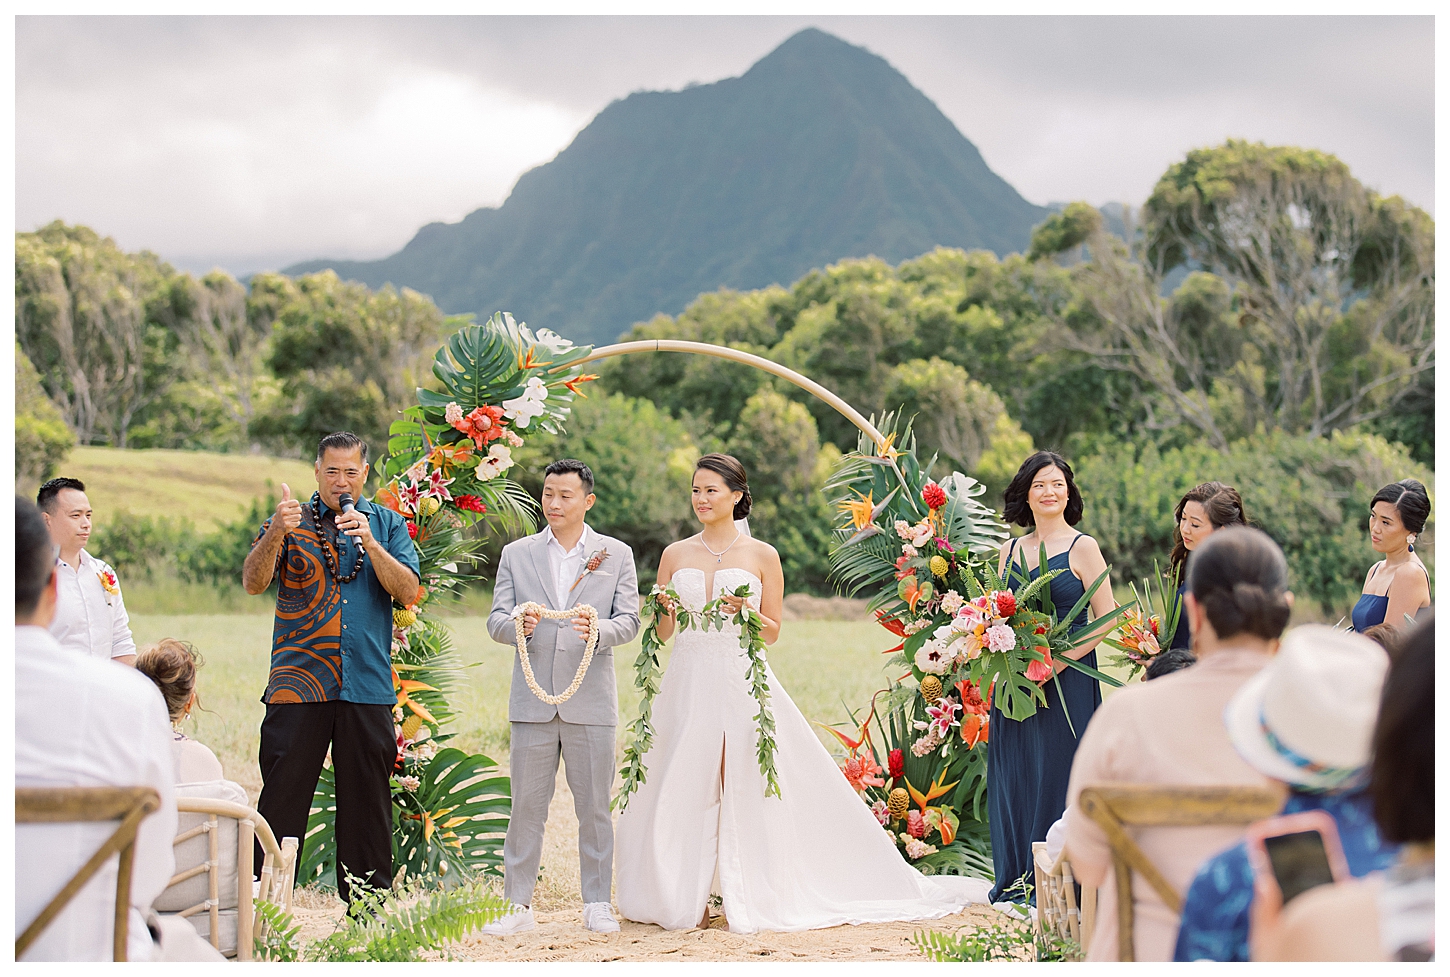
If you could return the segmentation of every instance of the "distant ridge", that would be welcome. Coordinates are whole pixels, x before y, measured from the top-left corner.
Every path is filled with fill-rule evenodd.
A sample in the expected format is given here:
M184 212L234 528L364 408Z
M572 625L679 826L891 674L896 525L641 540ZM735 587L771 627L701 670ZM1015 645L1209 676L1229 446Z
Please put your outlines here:
M475 312L482 318L502 308L535 327L549 327L580 342L604 343L657 312L677 313L701 292L791 283L813 267L871 253L894 264L941 245L1006 252L1026 249L1032 226L1048 216L988 168L978 151L932 103L885 60L814 28L796 33L740 77L672 92L637 92L606 107L555 159L524 174L501 207L478 209L456 224L429 223L397 254L375 262L312 260L285 269L290 275L332 268L341 276L377 287L388 281L429 294L447 312Z

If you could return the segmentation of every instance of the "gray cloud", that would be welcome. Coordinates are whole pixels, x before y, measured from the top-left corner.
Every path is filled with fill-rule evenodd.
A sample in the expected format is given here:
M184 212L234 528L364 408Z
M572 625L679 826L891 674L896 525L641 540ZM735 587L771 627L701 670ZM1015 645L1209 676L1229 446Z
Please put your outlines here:
M1142 201L1164 169L1190 149L1235 137L1310 146L1338 154L1371 187L1434 208L1434 23L1429 17L899 17L53 18L16 19L16 225L28 229L56 218L90 224L130 248L147 247L186 267L249 271L311 257L377 257L394 251L428 220L456 220L476 207L501 203L521 171L550 159L607 103L640 89L671 89L739 74L801 26L816 25L885 57L939 105L999 173L1031 200Z

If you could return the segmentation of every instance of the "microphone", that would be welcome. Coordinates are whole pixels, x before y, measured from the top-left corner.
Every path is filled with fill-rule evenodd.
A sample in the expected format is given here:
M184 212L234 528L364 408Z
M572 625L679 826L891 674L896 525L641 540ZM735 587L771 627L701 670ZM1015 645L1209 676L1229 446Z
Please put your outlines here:
M355 511L355 503L349 492L342 492L339 497L339 506L343 514L349 514ZM346 559L345 554L350 553L351 537L340 533L338 537L341 551L339 558Z

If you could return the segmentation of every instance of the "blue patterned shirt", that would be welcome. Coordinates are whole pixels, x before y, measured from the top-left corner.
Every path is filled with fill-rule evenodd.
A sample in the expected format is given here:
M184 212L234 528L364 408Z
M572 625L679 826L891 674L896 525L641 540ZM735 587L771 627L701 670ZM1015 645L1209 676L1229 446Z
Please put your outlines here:
M1209 960L1239 962L1249 961L1249 910L1254 894L1254 877L1244 841L1208 860L1199 870L1191 884L1184 905L1174 956L1175 961ZM1334 817L1349 870L1355 878L1390 867L1398 852L1398 846L1383 842L1373 818L1371 797L1364 789L1347 792L1318 794L1292 790L1281 814L1289 814L1320 809Z

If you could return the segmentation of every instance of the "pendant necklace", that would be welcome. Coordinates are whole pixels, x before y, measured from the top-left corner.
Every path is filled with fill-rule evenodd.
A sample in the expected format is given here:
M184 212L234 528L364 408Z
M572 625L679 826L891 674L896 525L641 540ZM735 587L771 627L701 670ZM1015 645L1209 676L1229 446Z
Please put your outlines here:
M735 537L729 545L723 550L718 553L709 547L704 538L703 531L700 535L700 539L702 544L710 554L716 556L718 564L722 563L723 557L733 545L737 542L741 535L740 531L737 528Z

